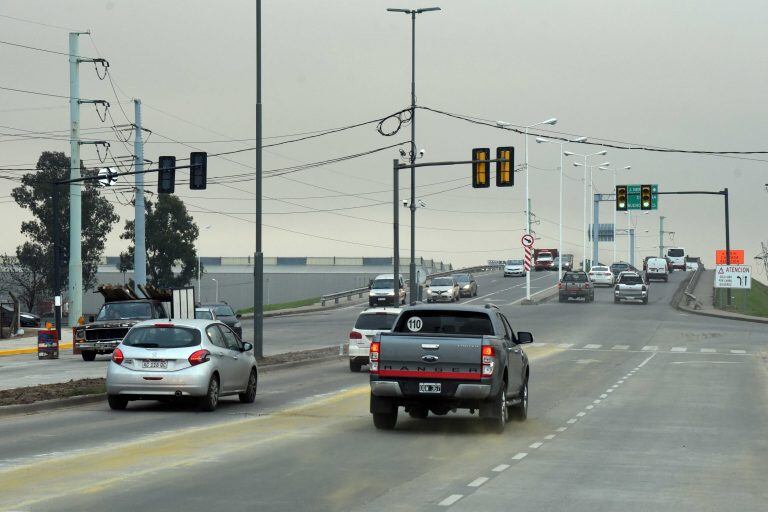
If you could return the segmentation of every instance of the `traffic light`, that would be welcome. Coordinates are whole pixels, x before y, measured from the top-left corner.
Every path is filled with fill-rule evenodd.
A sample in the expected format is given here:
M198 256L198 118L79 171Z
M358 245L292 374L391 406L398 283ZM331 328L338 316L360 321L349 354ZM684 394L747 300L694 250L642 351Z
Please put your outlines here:
M627 185L616 185L616 211L628 211L627 192Z
M472 184L473 188L486 188L490 186L489 173L489 168L490 152L489 148L474 148L472 151Z
M497 155L496 156L497 160L508 160L503 162L499 161L496 162L496 187L505 187L514 186L514 147L497 147L496 151Z
M160 156L158 160L158 194L170 194L174 193L175 187L175 178L176 156Z
M202 190L206 189L207 181L207 152L192 152L190 155L190 190Z
M652 210L652 185L641 185L640 204L642 210Z

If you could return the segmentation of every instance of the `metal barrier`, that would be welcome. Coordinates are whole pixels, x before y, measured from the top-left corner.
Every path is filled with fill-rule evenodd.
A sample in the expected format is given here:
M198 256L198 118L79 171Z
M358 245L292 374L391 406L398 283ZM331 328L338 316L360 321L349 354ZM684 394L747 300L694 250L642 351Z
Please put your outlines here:
M341 299L346 297L347 301L351 301L353 296L357 295L358 298L362 298L364 293L369 291L371 287L363 287L321 296L321 306L325 306L327 302L333 300L334 304L338 304ZM427 279L460 273L475 272L479 272L489 270L496 270L496 267L492 267L487 265L477 266L464 268L430 274L425 277ZM408 286L410 281L406 280L405 283L406 289Z
M686 298L686 303L689 307L693 307L695 309L702 309L702 304L696 297L693 293L695 289L699 279L704 270L704 266L700 263L699 265L691 278L688 283L684 291L684 295Z

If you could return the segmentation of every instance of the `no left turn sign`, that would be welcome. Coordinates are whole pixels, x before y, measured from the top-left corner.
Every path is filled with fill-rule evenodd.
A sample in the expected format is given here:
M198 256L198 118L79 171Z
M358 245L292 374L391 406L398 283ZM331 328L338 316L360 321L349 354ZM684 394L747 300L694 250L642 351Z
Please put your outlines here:
M534 244L534 237L530 234L526 234L522 236L521 241L522 245L525 247L532 247Z

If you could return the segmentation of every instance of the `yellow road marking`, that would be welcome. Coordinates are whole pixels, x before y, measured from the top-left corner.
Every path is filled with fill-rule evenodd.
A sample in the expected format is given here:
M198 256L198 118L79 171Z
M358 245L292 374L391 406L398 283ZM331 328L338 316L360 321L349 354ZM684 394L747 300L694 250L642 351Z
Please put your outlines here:
M35 354L39 351L37 347L24 347L26 348L10 349L4 349L0 350L0 357L4 356L8 356L28 354ZM71 342L67 343L59 343L59 351L73 348Z

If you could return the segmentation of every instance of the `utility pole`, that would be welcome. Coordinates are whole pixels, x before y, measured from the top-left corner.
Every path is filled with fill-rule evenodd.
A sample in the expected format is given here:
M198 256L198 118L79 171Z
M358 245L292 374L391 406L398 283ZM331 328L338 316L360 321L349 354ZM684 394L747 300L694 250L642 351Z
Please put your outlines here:
M52 204L53 208L53 241L54 245L53 249L54 279L54 322L58 340L61 341L61 307L62 303L61 290L61 279L60 275L61 269L60 225L59 218L59 185L56 181L52 184L53 190L53 200Z
M659 258L662 258L664 253L664 222L665 216L660 216L659 221Z
M592 267L599 262L599 213L600 194L593 194L593 211L592 234Z
M399 276L400 272L399 251L399 176L398 159L394 159L393 162L393 244L393 288L395 291L395 298L399 297Z
M82 184L78 182L69 184L70 227L69 240L69 277L68 282L69 314L69 327L75 327L82 314L82 292L81 222L82 218L81 199ZM70 110L70 179L80 178L80 118L79 87L79 38L80 32L69 32Z
M145 225L144 180L143 166L144 162L141 111L141 99L134 99L135 115L134 140L135 166L135 182L136 192L135 196L134 253L134 284L136 293L139 294L139 286L146 286L146 258Z
M629 263L633 266L635 265L635 231L634 227L629 229L629 235L630 259Z
M254 257L254 357L259 358L263 357L263 262L262 231L262 86L261 9L262 0L256 0L256 51L257 55L256 70L256 164L255 172L256 192L256 224L255 228L256 250Z

